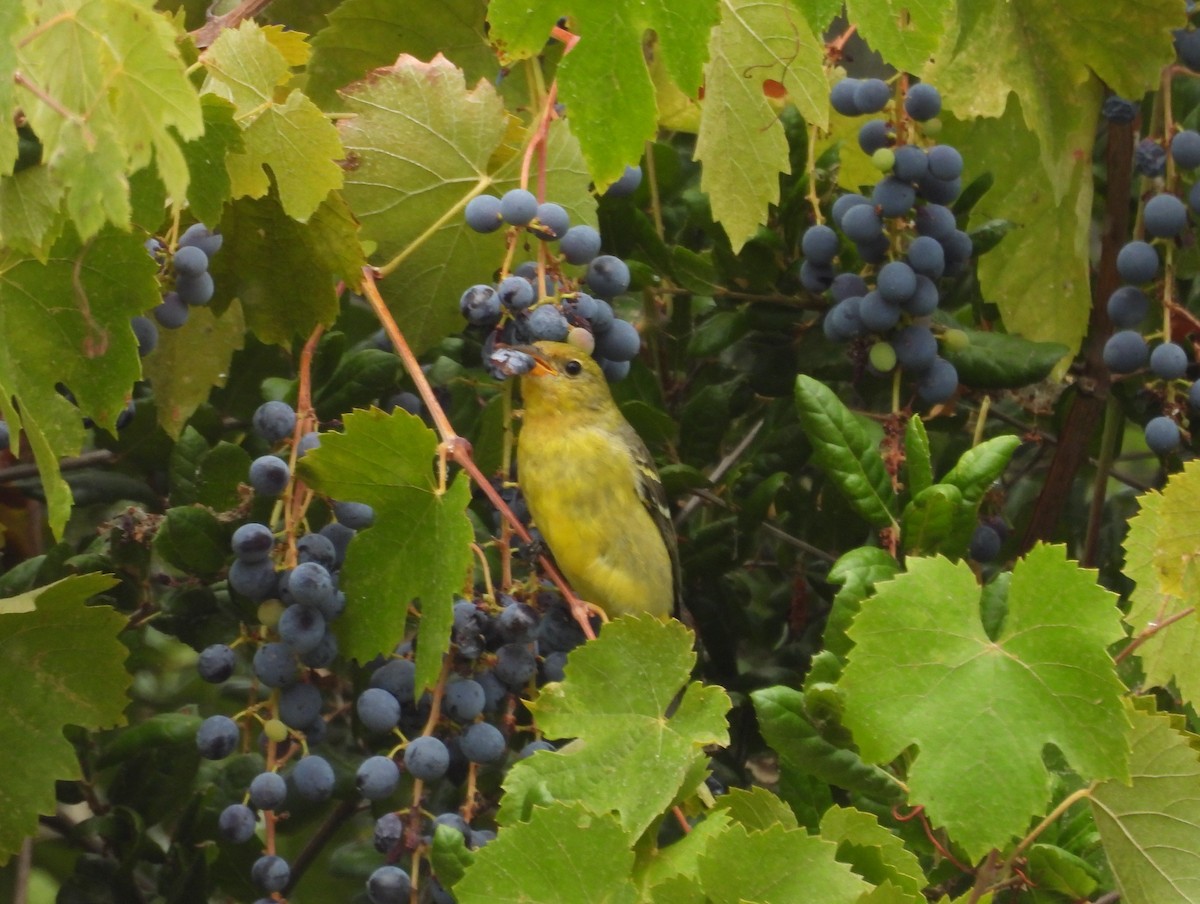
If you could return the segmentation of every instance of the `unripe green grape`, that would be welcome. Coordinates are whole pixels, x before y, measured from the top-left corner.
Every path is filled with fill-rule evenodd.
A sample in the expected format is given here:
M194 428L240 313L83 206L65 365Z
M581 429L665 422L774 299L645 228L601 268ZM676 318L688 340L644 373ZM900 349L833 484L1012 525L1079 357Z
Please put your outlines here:
M880 171L886 173L892 171L895 161L895 155L893 149L884 147L877 150L872 154L871 162L874 167Z
M961 350L967 348L970 344L970 339L968 335L965 331L957 329L950 329L945 331L942 338L946 348L950 350Z
M288 736L289 732L287 727L280 719L270 719L263 723L263 732L269 740L276 742L283 742Z
M877 342L869 349L869 364L881 373L890 372L895 367L897 358L894 347L888 342Z
M274 628L278 623L285 609L284 603L277 599L269 599L260 604L257 611L257 616L260 623L267 628Z
M940 133L943 125L940 118L933 118L921 124L920 128L923 134L930 137L934 137Z

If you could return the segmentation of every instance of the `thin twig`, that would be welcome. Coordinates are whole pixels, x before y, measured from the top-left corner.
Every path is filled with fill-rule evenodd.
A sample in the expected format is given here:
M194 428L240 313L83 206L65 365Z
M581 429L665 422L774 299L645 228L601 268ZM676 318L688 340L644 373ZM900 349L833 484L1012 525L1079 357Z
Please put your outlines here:
M727 454L707 476L710 481L715 483L720 480L741 457L753 441L763 426L764 421L760 419L747 433L732 451ZM674 521L676 530L685 523L699 506L702 497L697 494L687 501L676 516Z
M61 459L58 466L60 471L80 470L96 466L112 464L118 460L118 456L110 450L93 450L72 458ZM5 468L0 468L0 484L16 481L39 476L38 466L34 463L21 463Z
M307 869L317 857L325 846L341 827L345 823L361 809L366 810L367 804L354 797L340 802L319 827L314 832L298 855L291 862L288 883L283 891L284 895L289 894L295 887Z
M1139 647L1160 631L1174 623L1196 612L1196 606L1191 606L1160 621L1153 622L1141 632L1114 658L1114 663L1120 663Z
M240 4L228 13L218 16L210 16L205 24L191 33L196 46L200 48L206 48L212 44L223 29L236 27L244 20L261 14L273 0L243 0Z

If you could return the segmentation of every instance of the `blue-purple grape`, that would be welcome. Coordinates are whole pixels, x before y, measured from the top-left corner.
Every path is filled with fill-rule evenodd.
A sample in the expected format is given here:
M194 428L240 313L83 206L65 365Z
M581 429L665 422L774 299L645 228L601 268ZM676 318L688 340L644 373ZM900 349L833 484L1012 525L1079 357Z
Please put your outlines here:
M328 799L333 790L335 779L334 771L326 759L320 756L310 754L299 761L290 776L292 785L300 796L307 800L319 802Z
M853 241L863 243L872 241L883 234L883 226L879 215L869 203L855 205L845 212L842 218L840 227L847 237Z
M953 212L948 208L940 204L924 204L916 210L915 223L918 236L928 236L940 241L948 239L957 229L957 225Z
M281 688L294 682L298 676L298 668L294 652L284 643L272 642L260 646L253 658L253 669L257 678L268 687Z
M971 559L981 563L988 563L994 561L999 555L1002 544L1002 540L999 534L992 526L985 524L976 525L969 547L969 555Z
M1150 355L1149 362L1151 371L1160 379L1169 380L1181 379L1185 374L1188 364L1187 354L1181 345L1171 342L1164 342L1153 349Z
M856 101L856 91L862 81L854 78L844 78L834 85L830 93L830 101L832 108L842 115L851 117L861 115L863 111L858 108Z
M257 408L251 419L252 428L261 438L272 445L279 442L293 433L296 423L296 411L285 402L272 400L264 403Z
M930 368L937 357L938 343L929 327L921 325L911 325L897 332L891 341L895 350L897 363L907 372L916 374L923 373Z
M562 206L552 202L545 202L538 205L535 220L537 225L530 228L541 239L555 241L561 239L566 233L570 227L569 215Z
M337 561L337 551L331 539L319 533L310 533L302 536L296 542L298 563L315 562L328 570L335 568Z
M854 91L854 105L861 114L870 114L879 112L885 107L891 98L891 90L885 82L876 78L869 78L860 81Z
M589 263L585 279L592 292L601 298L610 299L628 290L631 277L627 264L622 260L611 255L599 255Z
M1138 104L1134 101L1115 95L1110 95L1103 101L1101 114L1106 121L1116 124L1126 124L1131 122L1136 118L1138 111Z
M829 265L839 252L839 241L836 232L829 227L818 223L805 231L801 241L801 250L805 259L817 265Z
M1170 152L1177 165L1184 169L1192 170L1200 166L1200 132L1192 130L1182 130L1171 139Z
M1171 193L1161 193L1150 199L1145 205L1143 219L1147 235L1158 238L1174 238L1181 234L1187 225L1187 209L1180 199Z
M447 684L443 699L443 710L452 719L460 723L470 722L482 713L485 702L484 688L476 681L469 678Z
M374 509L368 504L356 502L339 501L333 503L334 514L339 522L355 530L359 530L371 527L375 519Z
M356 786L360 795L367 800L379 800L388 796L395 790L400 778L399 768L390 757L378 755L367 758L356 771Z
M1129 328L1136 327L1145 317L1149 310L1150 301L1147 295L1140 289L1134 286L1120 286L1110 296L1107 302L1107 312L1111 321L1116 328Z
M839 273L832 281L829 288L830 294L834 301L841 301L846 298L865 295L869 289L862 277L855 273Z
M154 351L157 346L159 338L158 328L153 320L140 315L131 318L130 325L135 337L139 357L145 357Z
M862 151L868 155L872 155L878 150L890 146L895 137L895 132L888 123L882 120L870 120L861 127L858 133L858 142Z
M1147 138L1139 142L1135 149L1134 158L1135 169L1142 175L1153 178L1165 175L1167 151L1153 139Z
M415 691L415 665L412 660L404 659L393 659L380 667L373 672L368 682L370 687L384 689L398 700L401 704L413 702Z
M835 200L831 211L832 219L837 228L844 231L843 220L847 212L854 207L862 205L869 205L869 200L861 194L849 193L840 196Z
M178 276L196 277L208 270L209 262L208 256L198 247L189 245L179 248L173 257L172 264Z
M287 885L290 879L290 866L284 858L276 855L263 855L257 859L251 868L251 878L255 885L264 892L271 893L282 891Z
M526 327L534 340L564 341L567 337L570 328L570 324L554 304L543 304L531 311L525 322Z
M294 605L286 608L278 623L277 628L281 640L299 654L304 654L312 651L319 645L326 631L326 622L324 617L314 605Z
M584 224L580 224L569 228L559 241L559 249L564 256L568 263L579 265L587 264L598 255L601 247L601 237L599 233L594 227Z
M938 116L942 108L942 99L939 91L931 85L924 83L919 83L909 88L904 101L905 110L910 118L918 122L925 122Z
M1117 261L1118 273L1124 281L1133 284L1142 284L1152 281L1158 272L1159 261L1157 253L1153 246L1143 241L1135 241L1127 242L1118 252Z
M401 714L401 703L388 691L378 687L369 687L361 693L357 699L355 706L359 719L368 731L377 734L389 732L398 724Z
M906 255L908 263L916 273L935 280L941 277L945 269L945 253L941 244L935 239L929 236L918 236L910 244Z
M500 200L500 212L505 222L515 226L525 226L536 216L538 203L535 196L530 192L524 189L517 188L506 192Z
M831 285L836 272L830 264L816 264L809 260L803 260L798 273L801 284L807 291L817 294L824 293Z
M153 309L154 316L159 325L167 329L177 329L185 325L190 315L190 308L180 298L177 292L171 291L165 294L161 303Z
M929 149L927 155L929 172L934 177L943 181L951 181L961 176L963 169L963 159L959 151L950 145L938 145Z
M605 197L614 198L628 197L640 186L643 176L643 172L640 166L627 165L621 177L615 182L611 184L605 192Z
M472 286L465 291L460 298L460 311L463 317L471 324L475 326L489 327L495 325L499 319L501 311L501 300L494 287L480 284Z
M1164 416L1158 416L1150 420L1146 425L1144 432L1145 440L1149 449L1159 455L1165 455L1178 449L1181 443L1181 434L1178 426L1172 418Z
M197 672L204 681L216 684L223 683L232 675L236 665L236 653L232 648L224 644L218 643L207 646L200 654L197 663Z
M478 233L490 233L500 228L503 224L503 217L501 213L501 202L499 198L489 195L478 195L470 200L465 208L464 217L469 228Z
M912 185L894 176L887 176L879 181L874 188L871 199L872 205L879 209L880 215L884 217L897 217L906 215L911 209L916 199L916 192Z
M249 522L240 526L234 533L231 540L231 547L235 556L243 561L250 563L264 561L269 557L274 547L275 539L271 530L267 525L256 522Z
M238 558L230 567L228 575L229 586L238 593L253 601L261 601L274 593L276 585L276 572L272 561L247 562Z
M938 308L939 298L938 289L933 281L923 274L917 274L916 289L910 298L901 303L902 310L914 317L923 317L931 314Z
M1123 374L1131 373L1146 366L1149 356L1147 345L1140 332L1133 330L1123 330L1113 334L1106 342L1103 351L1103 361L1112 373Z
M956 368L946 359L938 357L920 378L917 384L917 393L922 402L931 405L941 404L949 400L954 394L958 387L958 374Z
M507 746L503 735L493 724L486 722L476 722L469 726L463 733L460 739L463 754L472 762L482 764L493 764L503 760L507 751Z
M240 738L240 732L236 723L225 715L214 715L205 719L198 728L196 736L197 750L203 758L213 760L223 759L231 754L236 747Z
M859 306L859 315L863 325L867 330L877 333L885 333L895 327L899 320L901 311L898 304L885 300L879 291L873 291L864 296Z
M407 904L412 893L411 879L408 873L396 866L386 865L375 869L368 878L366 885L368 898L372 904Z
M877 290L884 300L893 304L897 305L911 298L916 289L916 274L909 264L899 261L893 261L883 266L877 276Z
M641 346L641 337L635 327L627 321L621 320L615 320L609 329L595 336L595 350L596 354L615 362L624 362L631 361L637 356Z
M432 736L422 736L411 740L405 749L404 757L405 769L417 779L428 782L440 779L446 772L449 766L449 751L441 740Z
M892 173L895 177L906 182L916 182L928 175L928 160L925 151L916 145L902 145L894 149L894 159Z
M247 806L239 803L230 805L223 809L218 818L218 830L222 837L230 842L240 844L255 836L256 820L255 812Z
M319 689L312 684L297 683L284 688L280 695L279 714L280 720L290 727L299 730L304 730L313 724L320 716L323 701Z
M175 290L181 300L189 305L198 306L207 304L212 298L215 292L215 286L212 275L206 271L194 276L182 275L177 276L175 283Z
M256 810L276 810L282 807L286 801L287 793L287 785L285 780L278 774L274 772L262 772L251 781L249 788L249 796L251 804Z

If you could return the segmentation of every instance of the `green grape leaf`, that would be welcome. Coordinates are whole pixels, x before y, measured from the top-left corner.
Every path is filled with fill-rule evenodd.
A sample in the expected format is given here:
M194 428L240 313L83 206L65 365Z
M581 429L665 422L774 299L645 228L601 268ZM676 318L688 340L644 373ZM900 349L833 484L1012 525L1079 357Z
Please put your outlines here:
M902 803L905 797L903 789L895 779L879 767L867 763L854 751L836 747L821 737L805 716L804 695L799 691L781 685L754 691L751 695L764 737L776 752L782 762L797 772L816 776L829 784L861 793L873 799L892 804Z
M343 200L335 194L326 199L303 225L288 216L274 192L260 200L241 199L228 206L221 227L226 241L211 265L219 298L235 297L241 301L247 327L263 342L285 344L299 336L307 336L317 324L331 324L339 311L335 285L340 278L352 287L360 284L363 259L353 218Z
M279 99L279 89L291 79L289 60L271 34L248 19L235 29L224 29L201 58L209 74L202 91L234 103L243 132L243 150L229 153L226 159L233 197L263 198L275 183L282 208L290 218L303 222L314 214L330 192L342 187L343 173L337 162L344 154L335 126L305 94L294 90Z
M908 492L914 497L934 484L928 435L922 420L918 414L913 414L906 425L905 438L905 470Z
M1012 334L971 330L964 330L970 342L963 348L952 348L943 343L941 354L957 368L961 382L973 389L1015 389L1046 379L1054 369L1071 351L1067 346L1058 342L1035 342Z
M450 826L439 824L435 826L433 843L430 849L430 862L441 884L448 889L458 883L473 861L474 853L467 848L463 834Z
M251 462L250 455L240 446L221 440L204 457L199 469L198 502L218 512L234 510L245 501L240 488L246 483Z
M118 584L116 579L103 573L68 577L8 601L0 619L0 733L6 740L0 751L0 769L6 778L0 786L0 865L19 849L23 839L37 831L37 816L56 812L55 780L75 780L83 777L74 747L62 734L66 724L95 729L123 723L126 693L132 679L123 666L128 652L118 639L128 620L109 606L87 606L86 600Z
M842 12L843 4L842 0L794 0L794 4L806 18L811 31L816 34L824 34L836 17Z
M894 500L894 492L882 458L855 417L828 387L805 374L797 378L795 394L798 415L813 448L813 460L844 496L856 512L874 526L885 527L895 522L890 510Z
M468 91L461 72L440 55L427 64L407 55L342 93L351 117L340 124L348 158L345 197L362 225L363 238L376 244L375 254L387 276L378 287L410 346L418 355L463 326L458 304L463 290L473 283L490 282L504 257L504 231L482 236L466 227L461 214L470 198L483 192L501 193L518 185L521 157L513 147L502 100L490 84L482 81ZM565 207L573 223L595 224L595 202L588 190L588 178L576 142L559 122L548 135L546 198Z
M125 229L130 217L128 174L153 164L171 196L184 197L188 184L188 171L179 143L199 137L204 127L198 97L189 80L176 42L177 32L167 17L153 10L151 0L97 0L73 4L69 14L58 9L58 4L26 4L32 28L17 41L17 63L22 75L38 92L24 91L20 97L21 108L44 147L44 158L54 180L66 189L66 208L79 234L88 240L108 222ZM11 157L0 166L8 173Z
M199 506L185 506L169 509L154 538L154 550L164 560L182 572L210 578L222 569L229 554L230 532L207 508Z
M643 889L652 889L678 877L695 877L698 873L699 862L715 838L723 832L732 821L727 810L715 808L705 812L704 817L693 825L689 833L677 841L665 847L655 847L649 856L639 861L637 880Z
M1131 758L1130 767L1131 784L1117 780L1104 782L1094 789L1089 802L1123 902L1130 904L1158 904L1165 901L1200 902L1200 816L1195 805L1200 796L1200 739L1184 730L1183 716L1155 713L1149 700L1136 702L1132 708Z
M953 0L922 0L918 2L902 0L847 0L847 18L857 26L864 40L890 64L903 71L918 72L931 62L946 29L947 20L957 7Z
M902 900L920 904L925 900L922 893L927 881L916 856L906 848L902 839L880 824L874 815L853 808L834 805L823 814L820 826L820 836L838 845L837 859L850 865L854 872L876 886L889 881L903 892Z
M852 902L871 887L835 858L837 845L799 829L776 825L761 831L750 831L735 823L713 840L700 863L701 880L708 899L716 904L741 904L748 901L776 904L800 901Z
M1037 887L1067 895L1074 900L1088 900L1098 886L1095 868L1084 859L1062 848L1047 844L1034 844L1029 847L1027 855L1028 874Z
M136 342L129 323L131 317L154 306L160 300L154 265L138 238L109 229L83 244L72 234L62 237L45 263L14 253L0 252L0 404L14 433L27 432L46 490L51 530L61 536L71 504L70 492L59 473L57 459L80 453L83 441L81 413L92 417L100 426L113 430L139 372ZM60 382L74 393L80 408L72 405L55 390Z
M906 555L934 554L942 550L948 541L956 536L958 516L962 507L962 494L956 486L940 482L915 495L903 511L901 536Z
M10 112L17 108L15 81L10 78L2 78L0 82L0 112L6 117L0 125L0 199L3 198L3 185L6 177L12 174L19 152L18 136L14 121L8 118ZM22 2L0 5L0 73L12 73L18 69L18 60L16 50L16 39L27 26L27 15ZM0 217L0 243L7 244L4 238L3 219Z
M714 812L727 814L729 819L749 831L763 830L778 824L790 829L800 826L794 813L781 798L762 787L754 787L747 789L735 788L715 800Z
M437 436L416 417L398 408L391 416L375 409L354 411L344 418L344 433L322 433L320 447L307 453L297 466L301 477L317 491L337 500L367 503L376 509L375 525L359 532L350 544L341 573L341 587L349 601L336 627L342 653L365 663L381 653L390 653L404 637L409 608L415 603L420 609L416 662L417 693L435 684L450 642L453 601L471 567L472 528L465 511L470 496L469 479L461 473L444 489L439 488L433 465L437 447Z
M1148 684L1166 686L1173 680L1187 700L1200 700L1200 616L1194 612L1181 616L1200 601L1200 571L1197 567L1197 513L1200 509L1200 462L1188 461L1180 473L1172 475L1161 492L1152 489L1139 497L1140 511L1131 521L1125 543L1126 575L1136 583L1125 620L1137 635L1174 616L1178 620L1156 632L1136 648Z
M829 583L842 585L834 598L823 639L826 649L843 660L851 645L846 633L853 619L861 607L861 601L873 592L875 583L892 578L901 568L896 559L884 550L876 547L859 547L843 554L831 567L828 577Z
M655 92L643 49L643 33L649 28L657 34L656 54L660 55L667 74L686 95L695 96L700 86L706 46L718 16L715 0L609 0L603 4L584 0L490 0L488 14L489 34L506 64L540 54L557 20L567 14L581 40L562 60L557 71L560 98L571 112L569 124L580 143L597 187L603 189L622 175L625 166L641 158L645 142L654 138L657 122Z
M919 749L907 775L911 803L924 805L929 816L975 859L1025 830L1031 816L1046 810L1052 783L1041 753L1052 743L1085 780L1128 777L1127 717L1120 702L1124 690L1105 647L1122 637L1115 596L1097 585L1094 573L1068 560L1062 547L1038 545L1013 567L1005 626L995 642L987 636L980 619L980 586L967 564L940 558L909 558L907 572L876 588L876 595L865 602L849 633L853 642L839 685L845 695L845 720L867 762L889 762L913 744Z
M241 129L234 118L236 110L232 103L215 95L208 94L201 97L201 104L205 125L205 132L201 137L183 145L183 152L190 174L188 201L191 212L201 221L214 228L220 220L224 204L231 196L232 187L226 162L229 153L241 153L244 149Z
M154 389L158 423L172 439L178 439L188 419L207 400L213 388L225 386L233 353L244 347L245 325L240 304L236 300L219 316L208 306L192 306L187 323L176 330L160 329L158 346L143 362L144 375Z
M0 176L0 245L13 251L27 254L43 262L47 259L48 249L60 236L65 224L61 203L64 190L46 166L34 166L8 176Z
M458 904L561 904L564 900L581 904L633 904L639 897L629 878L635 861L630 839L619 822L611 814L597 815L580 805L560 803L534 808L530 820L501 828L496 839L475 852L474 862L453 891Z
M561 800L582 800L601 812L614 811L631 838L639 835L674 801L696 764L706 762L705 745L729 743L725 718L731 702L720 687L707 687L687 680L696 660L691 632L678 621L662 622L647 616L618 618L605 625L599 638L573 650L563 682L547 684L530 707L540 730L549 738L576 738L555 755L534 757L514 764L505 780L499 822L515 823L533 795Z
M310 97L323 108L336 109L338 89L367 76L372 69L389 65L403 53L420 59L431 59L440 52L463 71L468 82L494 79L499 71L499 64L488 42L485 24L487 5L483 0L448 0L435 4L398 5L392 0L345 0L328 14L328 25L317 33L312 40L313 55L306 69L308 77L305 89Z
M1087 0L980 0L959 7L955 29L948 33L935 62L922 75L942 91L946 109L959 118L1003 116L1011 94L1018 97L1027 129L1037 137L1032 152L1020 156L1026 170L1038 152L1050 208L1066 198L1077 198L1078 168L1083 167L1091 184L1091 126L1098 108L1097 91L1100 79L1121 96L1135 98L1158 86L1162 67L1174 61L1171 30L1186 26L1185 10L1173 0L1145 0L1134 15L1124 17L1117 26L1108 8ZM1032 224L1042 217L1021 203L1013 205ZM1089 122L1084 145L1072 125L1083 119ZM1007 194L1018 195L1015 184L996 173ZM1041 258L1059 261L1048 245L1042 245ZM1015 152L1012 147L995 149L1006 156ZM1026 287L1051 283L1027 281ZM1089 213L1090 198L1081 210Z
M828 122L827 82L823 66L825 47L790 0L721 0L721 20L711 37L709 62L705 71L705 93L695 155L702 163L701 188L709 195L713 217L724 227L734 251L739 251L767 219L768 204L779 204L781 174L791 174L787 137L772 99L782 88L807 122L824 129Z
M995 219L1007 219L1015 225L998 247L978 260L977 270L983 297L999 306L1007 331L1032 341L1058 343L1077 350L1087 327L1090 308L1089 253L1093 187L1091 159L1100 94L1098 85L1092 82L1073 90L1054 126L1055 136L1070 143L1051 174L1030 162L1038 154L1038 137L1021 122L1022 105L1014 99L1001 118L977 120L967 124L948 122L939 139L957 146L965 160L964 183L983 173L990 173L1002 190L988 190L970 212L972 226Z

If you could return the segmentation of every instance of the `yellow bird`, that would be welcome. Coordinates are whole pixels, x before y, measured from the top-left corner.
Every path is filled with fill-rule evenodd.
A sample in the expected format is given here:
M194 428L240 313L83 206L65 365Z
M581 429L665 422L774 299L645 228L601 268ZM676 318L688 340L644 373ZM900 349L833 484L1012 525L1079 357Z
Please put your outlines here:
M531 514L567 580L582 598L598 606L611 616L647 612L663 619L678 608L680 584L675 536L663 487L648 449L617 408L602 370L588 354L567 343L543 341L521 348L535 360L534 367L520 378L525 409L518 441L518 478Z

